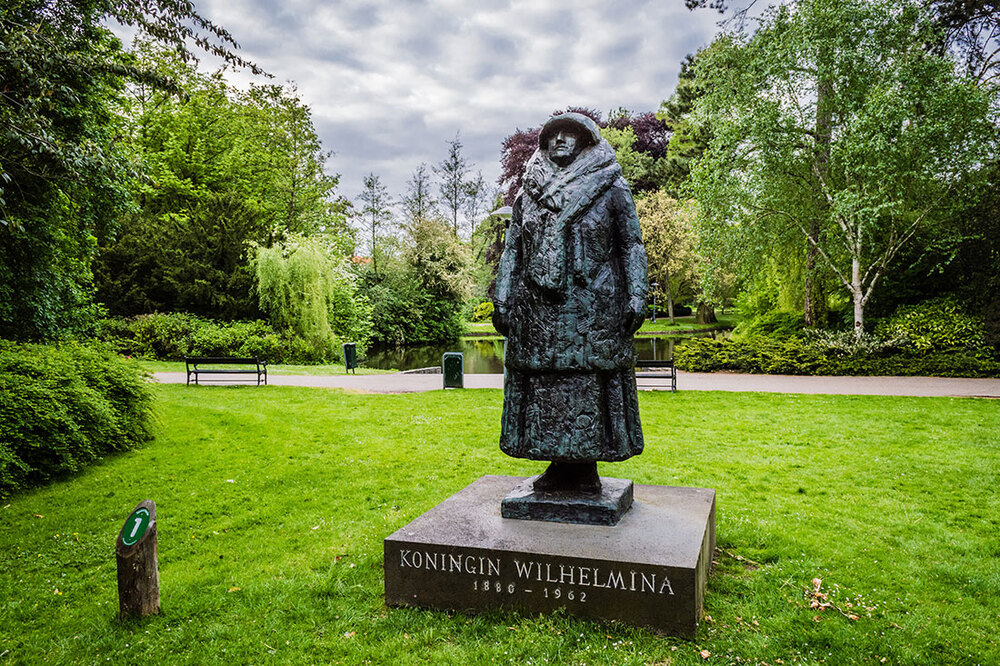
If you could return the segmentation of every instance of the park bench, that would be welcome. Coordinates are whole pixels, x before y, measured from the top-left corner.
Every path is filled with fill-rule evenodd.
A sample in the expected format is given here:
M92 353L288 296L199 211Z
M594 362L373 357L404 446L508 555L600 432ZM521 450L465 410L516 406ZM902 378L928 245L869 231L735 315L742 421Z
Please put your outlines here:
M669 379L671 391L676 391L677 374L672 357L670 360L635 360L636 371L635 375L637 379ZM643 368L649 368L649 371L639 371Z
M189 386L193 376L195 385L199 385L199 374L255 374L257 379L257 386L267 383L267 363L256 357L185 357L187 380ZM202 366L229 366L225 367L206 368Z

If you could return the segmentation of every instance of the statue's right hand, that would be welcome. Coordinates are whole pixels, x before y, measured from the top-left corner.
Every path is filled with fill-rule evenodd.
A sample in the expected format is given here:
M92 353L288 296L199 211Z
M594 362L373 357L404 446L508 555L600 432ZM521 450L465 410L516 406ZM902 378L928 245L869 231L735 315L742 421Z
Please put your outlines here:
M492 321L495 328L500 334L506 337L509 329L509 320L506 306L495 305L495 306L492 316Z

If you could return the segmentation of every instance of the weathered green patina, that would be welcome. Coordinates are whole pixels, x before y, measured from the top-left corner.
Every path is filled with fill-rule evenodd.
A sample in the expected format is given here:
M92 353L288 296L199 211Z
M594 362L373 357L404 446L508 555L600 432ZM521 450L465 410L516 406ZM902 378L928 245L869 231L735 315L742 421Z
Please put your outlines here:
M540 134L540 146L527 164L522 189L515 202L496 282L493 323L507 338L505 364L507 372L500 447L509 456L554 462L534 484L536 491L600 493L596 461L621 461L642 452L643 442L634 375L633 333L641 326L647 306L647 261L632 196L610 145L603 140L595 123L584 115L568 113L551 117Z

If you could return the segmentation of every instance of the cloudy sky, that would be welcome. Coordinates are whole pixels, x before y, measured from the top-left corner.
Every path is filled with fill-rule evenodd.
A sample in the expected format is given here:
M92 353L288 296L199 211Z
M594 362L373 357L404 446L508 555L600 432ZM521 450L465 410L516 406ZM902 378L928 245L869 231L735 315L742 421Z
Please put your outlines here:
M605 112L622 106L634 111L655 111L674 89L682 58L710 41L718 29L719 14L706 10L689 12L679 0L195 0L200 13L229 30L241 45L242 54L274 75L278 82L294 81L313 114L315 125L326 149L334 152L327 169L341 175L340 193L352 199L360 192L363 175L377 173L395 197L403 193L410 174L422 162L432 165L446 157L448 141L460 133L466 158L494 185L499 174L499 157L502 140L517 129L540 125L553 110L582 105Z

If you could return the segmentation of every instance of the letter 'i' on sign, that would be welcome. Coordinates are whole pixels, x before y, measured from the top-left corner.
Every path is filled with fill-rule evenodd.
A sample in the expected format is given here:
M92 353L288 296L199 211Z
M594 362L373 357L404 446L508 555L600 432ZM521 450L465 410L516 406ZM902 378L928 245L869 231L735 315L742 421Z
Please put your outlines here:
M130 514L123 525L116 543L116 551L120 613L121 617L152 615L159 613L159 584L158 577L156 512L155 503L150 500L143 500Z

